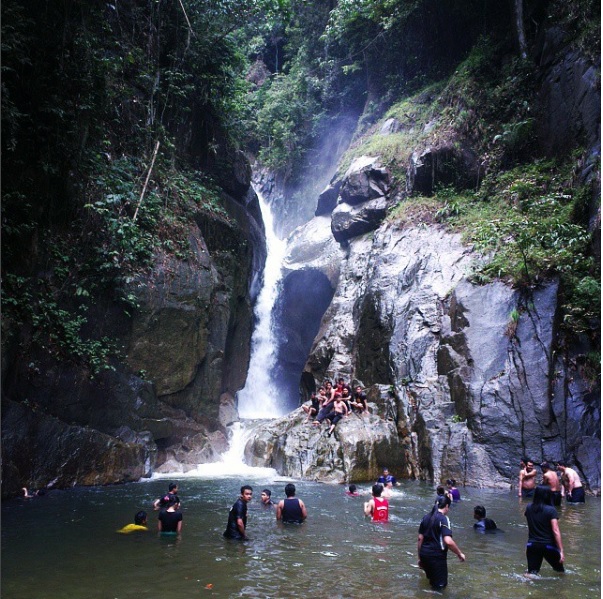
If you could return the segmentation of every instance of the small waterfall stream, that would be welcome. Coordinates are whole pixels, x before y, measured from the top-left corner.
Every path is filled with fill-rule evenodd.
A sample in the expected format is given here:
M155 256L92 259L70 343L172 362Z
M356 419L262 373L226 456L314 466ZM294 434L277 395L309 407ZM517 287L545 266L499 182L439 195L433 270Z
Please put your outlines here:
M272 318L282 272L281 268L287 248L286 240L279 239L274 231L274 223L270 208L260 193L256 191L259 199L266 232L267 257L264 272L263 285L255 307L256 326L252 336L251 356L246 385L238 394L238 410L241 418L272 418L283 415L285 411L278 401L271 375L276 360L276 340L274 335Z
M263 419L270 419L283 415L286 411L279 401L271 375L276 359L276 340L273 331L273 309L277 298L282 271L281 267L285 256L287 246L286 241L278 238L275 232L273 217L269 206L260 193L256 190L259 200L266 233L267 255L263 278L263 283L255 308L256 325L251 339L251 356L246 385L237 395L239 416L243 421L234 423L230 430L230 447L222 456L222 461L214 464L202 464L194 473L199 474L248 472L252 470L275 472L271 469L253 468L246 465L244 459L244 447L256 427Z

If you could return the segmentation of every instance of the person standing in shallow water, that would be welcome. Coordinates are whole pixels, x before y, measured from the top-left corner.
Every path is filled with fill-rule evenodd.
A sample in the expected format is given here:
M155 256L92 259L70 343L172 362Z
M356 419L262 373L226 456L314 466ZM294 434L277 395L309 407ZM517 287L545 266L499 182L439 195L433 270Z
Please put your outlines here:
M288 483L285 488L286 499L278 501L276 512L276 519L281 521L284 523L297 523L301 524L307 517L307 510L303 501L295 497L296 488L294 484Z
M389 503L387 499L381 497L384 488L382 484L377 483L372 486L372 498L364 504L364 514L367 516L371 516L374 522L384 522L388 521L389 507Z
M562 473L561 480L565 489L566 497L566 501L569 503L585 503L585 494L579 476L575 470L567 466L565 462L559 461L557 465L558 470Z
M529 498L533 497L536 484L536 477L537 473L534 467L533 461L527 460L525 463L525 467L521 469L519 476L519 480L518 497Z
M456 482L455 479L449 479L445 482L447 482L447 491L453 502L454 501L460 501L461 497L460 492L456 486Z
M561 535L558 522L558 514L552 503L551 489L546 485L538 485L535 490L533 501L527 507L525 511L529 532L528 542L526 548L526 555L528 566L526 574L534 575L539 573L544 558L556 572L564 572L563 563L565 559Z
M244 540L249 540L246 533L247 521L247 504L251 501L253 492L252 487L248 485L243 485L240 490L240 496L233 505L229 513L227 527L223 534L225 538Z
M163 533L177 534L181 533L183 521L183 516L180 510L180 504L175 495L172 495L166 509L162 509L159 513L158 520L158 532Z
M556 472L553 470L548 462L542 462L541 467L543 474L543 484L548 485L551 491L552 501L553 505L557 507L561 505L562 501L561 482Z
M431 512L425 515L420 524L417 545L419 557L418 566L423 569L433 589L442 590L447 586L448 580L447 555L448 549L452 550L462 563L466 560L465 556L452 538L451 525L447 515L450 507L446 497L438 497Z
M266 488L262 490L261 495L261 501L262 507L269 508L273 508L275 505L273 501L271 499L271 490L270 490Z

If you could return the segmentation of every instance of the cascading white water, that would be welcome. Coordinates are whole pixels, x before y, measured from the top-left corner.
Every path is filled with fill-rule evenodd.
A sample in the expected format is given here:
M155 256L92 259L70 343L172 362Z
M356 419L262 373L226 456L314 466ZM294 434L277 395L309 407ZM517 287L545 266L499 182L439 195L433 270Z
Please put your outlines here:
M281 267L286 251L286 241L278 238L274 231L273 220L270 208L259 192L258 195L266 232L267 255L262 286L255 308L256 327L252 335L250 364L245 388L238 393L238 408L240 417L247 422L235 422L230 428L229 449L221 457L221 461L213 463L199 464L196 468L178 476L210 478L221 476L240 475L272 478L277 473L271 468L256 468L246 465L244 459L244 448L259 420L270 419L283 415L285 411L279 404L270 375L276 359L276 347L275 338L272 332L272 312L277 297L278 287L281 277ZM173 474L159 474L153 478L173 477Z
M238 394L238 408L240 417L248 419L259 418L274 418L284 414L284 409L279 404L279 398L270 375L275 364L276 354L276 340L272 330L272 312L277 296L287 244L285 240L279 239L274 231L273 217L270 208L260 193L256 190L259 200L265 227L267 252L263 285L255 305L256 327L252 336L250 362L246 385Z

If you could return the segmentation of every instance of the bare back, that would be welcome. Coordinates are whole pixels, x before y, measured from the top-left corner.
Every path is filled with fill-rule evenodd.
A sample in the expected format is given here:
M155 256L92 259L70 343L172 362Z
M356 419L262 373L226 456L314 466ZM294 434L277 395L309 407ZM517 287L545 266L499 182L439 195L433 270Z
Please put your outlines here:
M561 486L559 478L555 472L549 470L543 474L543 483L548 485L552 492L558 492L561 490Z

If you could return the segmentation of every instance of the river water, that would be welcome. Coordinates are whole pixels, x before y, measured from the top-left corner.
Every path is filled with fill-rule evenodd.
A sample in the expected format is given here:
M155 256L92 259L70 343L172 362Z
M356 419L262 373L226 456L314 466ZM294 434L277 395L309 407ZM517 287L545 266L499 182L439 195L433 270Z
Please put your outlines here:
M298 496L305 501L310 516L302 526L276 524L274 513L258 504L262 488L271 487L275 501L283 497L286 481L270 470L248 469L240 474L178 477L184 522L181 538L158 537L152 501L167 490L168 478L117 486L51 491L41 498L8 500L2 503L2 598L7 599L122 599L211 597L296 598L419 598L432 594L422 572L417 568L416 542L418 523L434 497L433 486L419 482L403 482L390 501L390 523L376 525L364 519L362 505L368 498L370 484L360 485L361 497L347 497L343 486L297 481ZM450 510L454 538L468 558L462 565L453 554L449 554L449 586L443 596L456 599L479 598L582 599L600 597L600 540L601 520L600 499L588 497L586 505L561 507L560 524L566 555L566 575L558 575L544 562L540 579L531 581L524 578L527 530L523 513L526 504L510 491L462 489L463 499ZM244 483L250 483L255 490L248 517L249 542L226 541L222 536L229 510ZM484 504L503 532L485 535L472 531L473 505ZM116 530L133 520L134 513L142 508L149 512L150 531L128 535L116 534Z

